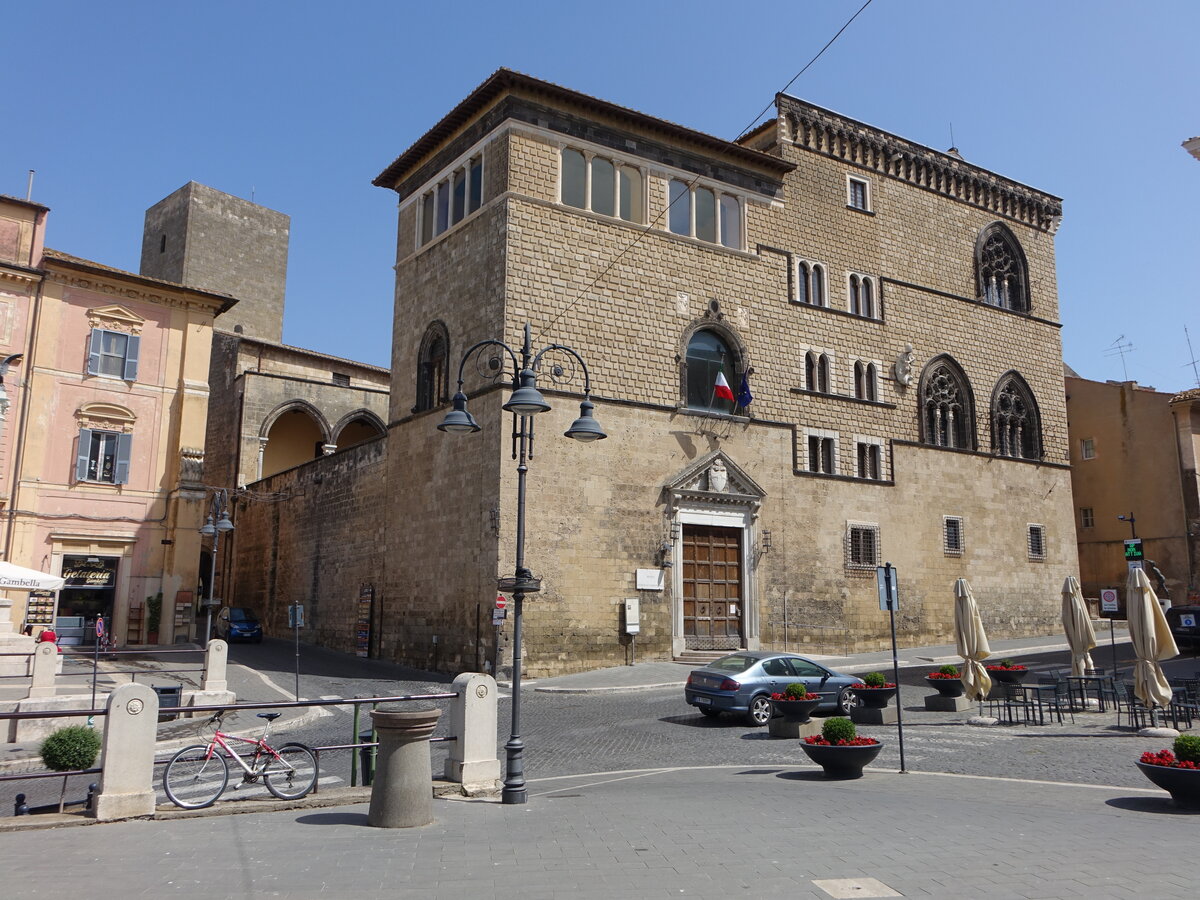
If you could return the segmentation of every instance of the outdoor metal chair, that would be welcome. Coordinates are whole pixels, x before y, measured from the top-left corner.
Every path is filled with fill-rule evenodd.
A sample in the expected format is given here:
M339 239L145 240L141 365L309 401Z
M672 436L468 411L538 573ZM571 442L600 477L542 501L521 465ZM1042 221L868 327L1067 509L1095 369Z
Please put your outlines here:
M1117 720L1117 726L1120 727L1121 715L1121 700L1123 683L1118 682L1113 676L1107 675L1100 683L1097 691L1100 711L1106 711L1109 704L1116 710Z
M1125 707L1129 725L1135 731L1149 726L1151 720L1150 711L1135 695L1133 685L1127 683L1123 685L1125 696Z
M1068 682L1062 678L1039 677L1038 684L1053 685L1053 692L1040 692L1040 698L1043 706L1056 716L1060 724L1064 723L1063 711L1070 715L1073 725L1074 721L1071 693Z
M1033 704L1021 684L1003 683L1003 710L1006 721L1010 724L1017 724L1013 714L1019 711L1021 722L1028 722L1034 719Z

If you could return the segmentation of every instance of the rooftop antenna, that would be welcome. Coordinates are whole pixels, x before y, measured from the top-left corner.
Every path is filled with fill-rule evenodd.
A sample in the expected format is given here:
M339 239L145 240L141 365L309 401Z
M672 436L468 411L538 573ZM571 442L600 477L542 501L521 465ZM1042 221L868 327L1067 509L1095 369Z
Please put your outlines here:
M26 201L31 201L33 183L35 172L34 168L33 169L28 170L27 193L26 194Z
M256 190L255 186L252 186L251 193L251 202L253 203L255 199Z
M1192 366L1196 386L1200 389L1200 369L1198 369L1198 362L1190 342L1190 335L1185 323L1184 330L1189 352L1189 363L1185 364Z
M955 149L957 145L955 141L952 121L950 121L949 125L951 141L950 142L951 149Z
M1109 349L1105 351L1105 357L1111 357L1120 354L1124 376L1124 381L1129 381L1125 357L1127 353L1136 348L1127 340L1125 335L1121 335L1111 344Z

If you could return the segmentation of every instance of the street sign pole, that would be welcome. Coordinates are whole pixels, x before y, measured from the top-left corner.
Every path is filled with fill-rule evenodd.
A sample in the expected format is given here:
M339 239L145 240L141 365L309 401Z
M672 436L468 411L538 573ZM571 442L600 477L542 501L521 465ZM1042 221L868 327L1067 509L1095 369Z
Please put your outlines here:
M883 567L877 567L877 578L881 607L886 608L889 613L893 664L893 678L896 685L898 743L900 760L900 773L906 773L903 732L901 688L899 674L897 642L895 620L895 612L899 603L897 583L897 570L887 561Z

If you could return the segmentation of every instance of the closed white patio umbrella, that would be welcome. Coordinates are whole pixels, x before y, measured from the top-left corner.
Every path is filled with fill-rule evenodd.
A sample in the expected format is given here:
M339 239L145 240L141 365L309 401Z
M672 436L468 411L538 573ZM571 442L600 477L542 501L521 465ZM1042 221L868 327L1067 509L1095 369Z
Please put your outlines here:
M1134 673L1134 693L1150 709L1169 706L1173 693L1158 662L1178 655L1178 649L1157 598L1144 571L1139 568L1130 570L1127 585L1127 621L1130 638L1137 660Z
M990 647L981 620L976 602L966 579L960 577L954 584L955 600L955 628L957 651L965 660L961 677L966 698L983 700L991 689L992 681L981 661L990 655Z
M1096 647L1094 631L1083 600L1080 584L1074 576L1067 576L1062 589L1062 620L1066 637L1072 653L1071 673L1075 676L1083 675L1094 668L1089 652Z

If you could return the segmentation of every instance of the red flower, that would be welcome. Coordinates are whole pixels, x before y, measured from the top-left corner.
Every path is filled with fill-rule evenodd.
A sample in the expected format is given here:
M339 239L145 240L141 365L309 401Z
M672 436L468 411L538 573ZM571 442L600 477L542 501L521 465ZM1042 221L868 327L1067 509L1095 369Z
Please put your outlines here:
M869 686L862 682L858 682L849 686L853 690L861 691L868 690L878 690L882 689L895 688L897 684L886 682L881 685L873 686L875 687Z
M937 679L956 680L960 679L960 675L956 674L952 675L939 672L929 673L927 677L931 679Z
M1023 665L1001 666L1003 665L987 665L986 669L990 671L1024 671L1027 667Z
M819 694L809 693L802 696L798 695L775 692L770 695L770 700L775 701L798 701L819 699Z
M1170 749L1164 749L1157 752L1147 751L1143 754L1140 761L1144 764L1193 770L1200 769L1200 765L1190 760L1178 760Z
M843 739L838 740L832 745L839 746L869 746L879 743L876 739L867 737L857 737L849 740ZM805 738L804 742L810 745L830 746L832 744L823 737L818 735Z

